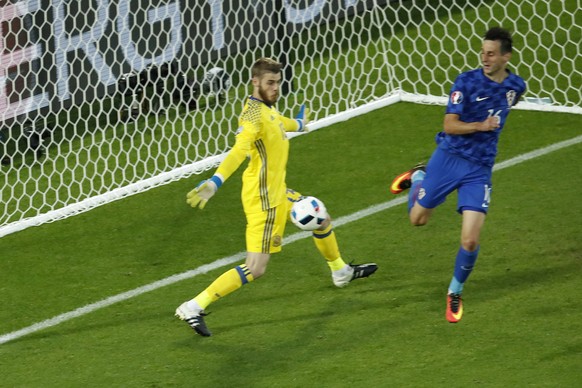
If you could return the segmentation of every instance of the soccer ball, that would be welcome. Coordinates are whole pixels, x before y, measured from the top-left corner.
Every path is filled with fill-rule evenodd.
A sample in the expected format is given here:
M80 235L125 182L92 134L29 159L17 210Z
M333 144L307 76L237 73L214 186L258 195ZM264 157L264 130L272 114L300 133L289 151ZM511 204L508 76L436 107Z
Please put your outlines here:
M204 76L202 83L202 88L204 93L218 96L219 95L223 95L227 92L231 85L230 77L228 73L222 68L218 67L214 67L207 72Z
M306 196L294 203L291 212L291 220L297 227L303 230L310 231L318 229L327 217L327 211L325 205L317 198L310 196Z

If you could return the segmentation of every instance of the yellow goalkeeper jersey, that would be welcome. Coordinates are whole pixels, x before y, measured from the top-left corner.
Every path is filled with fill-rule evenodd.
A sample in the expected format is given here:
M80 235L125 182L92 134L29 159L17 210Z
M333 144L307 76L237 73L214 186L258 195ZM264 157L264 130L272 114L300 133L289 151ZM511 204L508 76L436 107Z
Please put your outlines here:
M286 201L286 170L289 148L289 140L285 132L298 131L299 125L297 121L281 115L276 109L253 97L248 97L239 119L239 127L237 132L235 144L225 159L218 168L216 173L221 174L225 180L232 175L244 160L248 158L248 165L243 174L243 186L241 195L244 209L246 213L253 213L263 211L277 206Z

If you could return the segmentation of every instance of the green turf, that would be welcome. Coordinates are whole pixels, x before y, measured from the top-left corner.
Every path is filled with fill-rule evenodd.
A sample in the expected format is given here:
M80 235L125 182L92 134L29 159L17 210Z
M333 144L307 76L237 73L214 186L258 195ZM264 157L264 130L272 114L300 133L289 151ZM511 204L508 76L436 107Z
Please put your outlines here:
M454 211L455 195L437 210L430 224L423 228L409 227L404 204L335 228L345 260L376 261L381 268L372 278L356 282L344 289L333 288L327 267L308 238L285 246L283 252L273 257L266 276L211 306L207 323L216 335L203 339L172 316L176 306L201 290L226 268L220 269L164 287L0 345L0 387L112 387L229 386L252 387L511 386L576 387L582 379L582 311L578 306L582 296L582 248L579 194L582 178L576 166L582 163L582 145L578 144L494 173L493 201L483 234L479 261L465 288L465 316L459 324L451 325L444 320L445 296L459 239L460 218ZM195 179L179 181L56 223L33 228L1 238L0 335L10 333L52 317L244 250L244 218L239 201L241 168L201 212L185 205L185 194L194 185ZM401 103L292 140L288 177L289 187L322 198L336 219L394 198L387 190L392 176L430 156L445 108ZM501 139L499 161L580 135L580 117L575 115L513 111ZM290 223L286 234L297 232Z

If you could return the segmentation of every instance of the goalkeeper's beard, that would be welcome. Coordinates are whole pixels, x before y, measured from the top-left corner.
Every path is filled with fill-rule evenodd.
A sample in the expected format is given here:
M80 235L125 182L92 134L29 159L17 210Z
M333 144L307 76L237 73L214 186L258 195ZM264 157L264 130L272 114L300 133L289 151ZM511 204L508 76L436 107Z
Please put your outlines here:
M276 103L278 99L278 92L275 92L272 98L269 97L267 90L266 90L259 86L258 92L261 100L270 105L272 105Z

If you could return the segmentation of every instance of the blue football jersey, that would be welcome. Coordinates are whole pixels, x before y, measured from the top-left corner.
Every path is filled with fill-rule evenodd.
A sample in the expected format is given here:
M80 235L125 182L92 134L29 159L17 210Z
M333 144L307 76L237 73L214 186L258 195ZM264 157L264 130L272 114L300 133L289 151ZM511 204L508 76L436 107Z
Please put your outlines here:
M493 166L497 152L497 146L500 134L512 106L516 104L526 89L526 83L522 78L512 73L502 82L498 83L486 77L482 69L478 69L461 73L457 78L451 88L446 113L459 115L462 122L481 122L494 115L499 121L499 127L495 131L483 132L478 132L462 135L452 135L442 132L438 133L436 139L439 146L447 151L477 163L488 166Z

